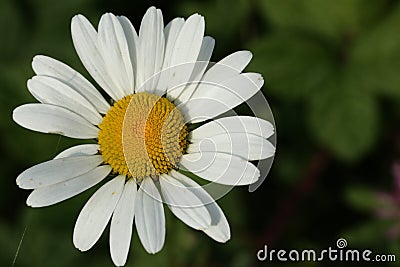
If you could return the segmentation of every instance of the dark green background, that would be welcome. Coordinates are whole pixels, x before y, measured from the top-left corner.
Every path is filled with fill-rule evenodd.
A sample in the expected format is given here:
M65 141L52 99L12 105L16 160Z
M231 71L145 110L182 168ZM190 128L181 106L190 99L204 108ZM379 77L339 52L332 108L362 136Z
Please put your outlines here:
M206 19L206 34L216 38L216 47L212 59L216 61L237 50L246 49L253 51L254 59L246 70L261 72L266 82L262 90L269 102L275 116L278 135L278 144L275 162L267 179L257 191L249 194L247 187L237 188L219 201L231 224L232 238L227 244L218 244L203 234L187 227L166 209L167 223L167 236L164 249L156 255L149 255L144 251L135 232L127 266L267 266L280 265L291 266L308 265L313 266L340 265L329 261L300 263L258 262L255 254L266 244L272 249L310 249L321 250L330 246L335 247L338 237L347 238L349 248L370 249L375 253L386 254L395 253L400 262L400 238L396 236L388 237L387 231L400 223L400 206L394 202L395 215L383 220L374 215L374 211L385 208L378 203L376 193L395 191L391 165L400 157L400 2L392 0L292 0L141 1L72 0L68 1L34 0L0 0L0 148L1 152L0 221L0 266L11 266L25 227L26 232L14 266L111 266L108 243L108 228L97 244L89 252L79 253L72 244L73 227L80 210L95 188L55 206L38 209L29 208L24 204L29 192L16 187L15 179L20 172L33 165L52 158L56 153L79 141L29 131L13 123L11 118L12 110L19 105L35 101L26 88L26 82L33 74L30 64L34 54L45 54L64 61L88 77L74 50L70 36L70 19L77 13L85 14L96 25L103 12L127 15L137 29L146 10L152 4L162 9L165 23L177 16L185 17L198 11ZM375 266L387 266L383 262Z

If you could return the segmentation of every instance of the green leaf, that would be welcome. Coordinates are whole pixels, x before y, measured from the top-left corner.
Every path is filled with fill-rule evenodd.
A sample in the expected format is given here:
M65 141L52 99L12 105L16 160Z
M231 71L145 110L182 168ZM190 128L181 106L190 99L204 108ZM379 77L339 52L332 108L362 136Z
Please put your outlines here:
M346 190L345 195L345 199L348 204L357 210L370 212L379 207L379 204L377 199L376 194L372 189L364 186L351 186Z
M366 249L367 248L371 248L371 246L376 247L382 248L388 241L385 242L384 238L386 234L387 229L393 226L393 222L388 221L376 220L370 220L361 224L349 229L345 230L341 235L342 237L346 239L348 243L348 247L358 247Z
M376 139L379 125L378 121L378 108L375 99L369 94L358 87L356 80L350 78L344 78L340 74L336 79L332 79L317 91L310 95L309 118L310 127L313 135L326 147L340 159L346 161L353 161L358 159L371 148Z
M388 16L359 39L354 46L352 56L352 63L351 67L358 72L357 78L365 85L375 90L380 94L400 98L400 36L399 32L400 18L400 4Z
M266 1L260 0L259 3L265 15L275 26L279 27L297 29L323 35L332 39L339 40L345 34L358 32L364 23L368 22L380 12L384 6L385 1L378 0L368 1L369 9L365 8L365 1L361 0L338 0L334 1L318 0L270 0Z
M317 87L332 73L333 62L333 53L322 45L312 39L303 37L289 32L282 32L254 42L250 45L250 49L254 54L253 60L248 69L259 72L261 71L264 76L266 83L271 93L279 97L286 99L292 99L305 98Z

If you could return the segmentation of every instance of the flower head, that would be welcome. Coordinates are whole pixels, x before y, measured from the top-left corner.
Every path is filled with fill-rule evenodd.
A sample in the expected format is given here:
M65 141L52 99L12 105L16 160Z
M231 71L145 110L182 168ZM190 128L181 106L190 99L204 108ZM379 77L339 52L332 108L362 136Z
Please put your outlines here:
M110 220L110 252L115 265L124 265L128 254L134 223L142 244L148 253L157 253L164 246L165 232L164 201L175 215L190 227L204 232L218 242L225 242L230 239L230 228L225 215L212 197L200 186L180 171L188 171L208 181L234 186L254 183L260 177L260 172L250 161L268 158L274 156L275 148L267 139L274 133L272 123L255 117L241 116L216 117L249 99L264 85L261 75L256 73L241 73L253 57L249 51L241 51L231 54L214 65L209 64L214 45L214 39L204 35L205 24L202 16L195 14L186 19L176 18L164 27L161 11L151 6L144 16L138 33L127 18L107 13L101 17L97 31L83 15L77 15L72 19L71 28L74 46L84 66L96 82L112 100L107 102L100 92L80 74L60 61L44 56L35 56L32 65L36 75L28 81L28 89L40 103L25 104L16 108L13 114L14 121L24 127L38 132L58 134L72 138L96 140L96 144L91 143L75 146L61 152L53 159L29 168L18 176L17 183L20 188L33 190L27 200L28 206L39 207L51 205L72 197L101 182L108 179L91 197L82 209L76 222L73 237L74 244L79 250L86 251L96 243ZM192 124L212 120L192 130Z

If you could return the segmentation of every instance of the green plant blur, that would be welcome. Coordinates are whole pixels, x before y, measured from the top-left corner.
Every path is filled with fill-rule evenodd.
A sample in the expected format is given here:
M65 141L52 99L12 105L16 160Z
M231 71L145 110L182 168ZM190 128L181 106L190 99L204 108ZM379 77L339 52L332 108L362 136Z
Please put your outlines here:
M108 244L108 228L94 248L85 253L77 252L72 243L73 226L81 208L97 187L62 203L47 208L33 209L26 206L25 201L29 193L15 186L15 179L19 173L31 166L51 158L58 152L79 142L75 140L32 132L17 125L12 121L12 110L19 105L35 101L26 88L26 82L33 74L30 64L34 55L45 54L65 62L88 77L74 50L70 35L70 20L76 13L83 13L96 25L102 13L111 12L129 17L137 29L148 5L155 5L163 10L165 23L178 16L185 17L196 12L202 14L206 21L206 34L216 38L216 48L212 59L216 61L237 50L252 50L254 57L247 70L263 73L266 83L262 90L269 102L275 116L278 135L278 144L275 162L267 179L257 191L249 193L246 187L236 188L219 201L231 225L232 238L227 244L218 244L203 234L187 227L166 209L167 235L164 249L156 255L147 255L135 234L126 266L231 266L236 267L259 266L338 266L341 262L259 262L256 256L257 251L267 245L271 249L311 249L320 250L336 246L336 240L341 237L348 241L348 247L371 250L377 254L395 254L398 262L400 258L400 237L395 231L400 223L400 211L393 216L378 216L381 205L378 192L393 192L395 187L392 170L393 164L400 156L400 2L395 0L246 0L185 1L181 0L142 2L134 1L79 0L61 1L39 0L0 0L0 149L1 153L0 220L0 266L11 266L18 250L14 266L112 266ZM394 203L391 208L400 210L400 204ZM393 266L397 264L380 263L379 266ZM237 110L245 114L245 106ZM354 262L351 266L366 264ZM24 230L25 234L18 251Z

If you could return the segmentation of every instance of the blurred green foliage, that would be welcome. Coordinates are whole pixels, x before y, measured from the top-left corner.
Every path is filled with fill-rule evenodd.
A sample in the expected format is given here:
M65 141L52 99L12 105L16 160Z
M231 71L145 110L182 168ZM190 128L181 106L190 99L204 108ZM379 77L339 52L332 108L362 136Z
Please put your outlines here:
M149 255L144 251L135 233L127 266L254 266L267 264L256 261L256 252L266 244L273 248L323 249L334 245L338 237L346 237L351 247L372 249L377 253L399 253L399 239L389 239L383 234L393 223L378 218L371 213L376 204L373 195L375 191L389 191L393 186L390 172L391 164L400 157L400 2L395 0L229 0L148 2L89 0L55 1L45 0L0 0L0 147L3 156L0 165L2 172L0 234L0 266L11 266L25 227L26 231L14 266L112 266L109 254L107 230L93 249L83 254L74 248L72 242L72 229L78 213L95 188L61 204L41 209L31 209L24 205L28 192L18 189L14 182L17 175L28 167L51 158L58 152L79 141L31 132L16 125L11 118L12 110L18 105L34 101L26 89L26 82L33 74L29 64L35 54L46 54L69 64L89 78L74 51L69 31L70 18L77 13L86 14L96 25L102 13L111 12L128 16L137 28L146 9L151 5L161 8L166 22L177 16L186 16L196 12L206 17L206 34L216 38L216 48L212 59L217 60L239 49L250 49L255 56L247 70L262 73L266 81L263 91L269 101L275 116L278 135L277 155L271 173L261 188L251 194L244 188L235 189L219 201L231 224L233 238L226 244L217 244L206 236L187 227L167 211L167 239L164 249L156 255ZM311 263L287 264L291 266L305 265L326 266L327 262ZM268 265L282 266L279 261Z
M344 161L354 161L366 154L376 143L379 132L381 112L378 106L379 97L399 98L399 69L400 41L398 30L400 23L400 7L385 1L367 1L359 0L325 1L316 0L304 1L289 1L272 0L268 1L260 1L260 7L263 11L269 27L273 27L270 33L254 41L252 46L255 56L254 69L265 69L265 74L270 83L271 93L280 98L301 101L307 108L306 118L310 133L318 142Z

